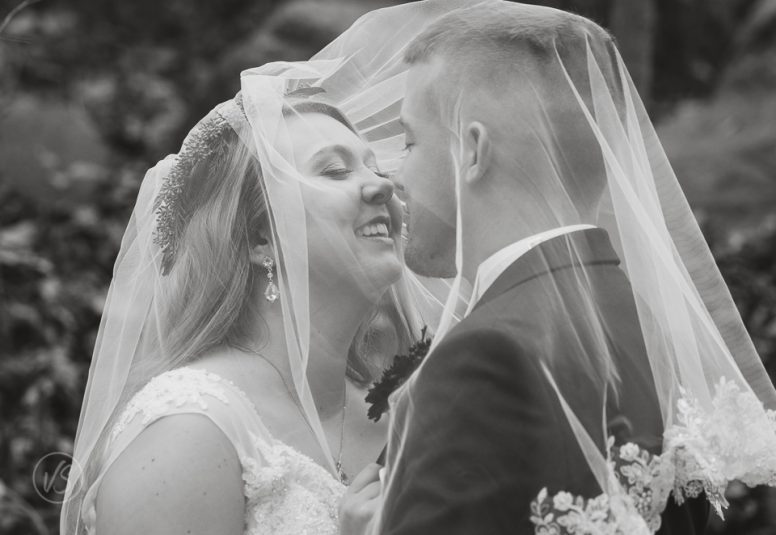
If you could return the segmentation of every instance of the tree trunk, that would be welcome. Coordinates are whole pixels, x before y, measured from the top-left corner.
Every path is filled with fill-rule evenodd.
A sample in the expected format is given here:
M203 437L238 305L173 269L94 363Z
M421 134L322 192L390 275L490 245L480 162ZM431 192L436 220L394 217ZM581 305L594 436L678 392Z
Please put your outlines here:
M649 109L653 73L654 37L657 15L655 0L611 0L609 26L617 41L620 52L645 105Z

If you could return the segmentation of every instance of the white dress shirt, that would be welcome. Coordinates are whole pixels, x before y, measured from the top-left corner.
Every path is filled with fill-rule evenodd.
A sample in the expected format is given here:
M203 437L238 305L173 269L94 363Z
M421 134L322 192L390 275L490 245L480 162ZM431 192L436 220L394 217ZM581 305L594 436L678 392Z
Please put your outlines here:
M518 259L532 249L544 242L559 236L582 230L596 228L592 225L586 224L577 224L549 230L517 241L501 249L482 262L478 267L469 304L464 315L468 315L487 290L504 271Z

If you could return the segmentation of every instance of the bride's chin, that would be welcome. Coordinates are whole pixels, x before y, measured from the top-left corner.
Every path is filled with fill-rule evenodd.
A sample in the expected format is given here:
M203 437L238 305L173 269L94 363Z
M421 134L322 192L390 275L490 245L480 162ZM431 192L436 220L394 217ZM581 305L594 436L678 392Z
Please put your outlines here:
M389 288L401 279L403 272L403 264L397 259L391 260L383 260L378 264L375 265L369 274L368 280L361 281L359 285L370 301L378 302Z

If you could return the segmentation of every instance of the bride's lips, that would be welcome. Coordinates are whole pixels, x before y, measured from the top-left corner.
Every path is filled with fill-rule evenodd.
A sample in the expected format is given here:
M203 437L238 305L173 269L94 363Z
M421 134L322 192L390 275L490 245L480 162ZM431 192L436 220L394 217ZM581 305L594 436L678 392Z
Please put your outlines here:
M379 215L358 226L355 231L357 237L372 240L389 242L393 244L392 230L393 226L391 219L388 215Z

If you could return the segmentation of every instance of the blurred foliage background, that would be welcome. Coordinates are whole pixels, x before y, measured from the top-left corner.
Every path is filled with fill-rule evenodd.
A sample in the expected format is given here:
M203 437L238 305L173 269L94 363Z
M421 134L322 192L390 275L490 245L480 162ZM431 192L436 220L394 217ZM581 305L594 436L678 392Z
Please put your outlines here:
M32 476L34 464L49 451L71 452L95 336L115 256L144 171L169 152L176 152L186 131L215 104L231 97L239 87L239 70L277 59L307 59L364 12L389 3L369 0L224 0L194 3L189 0L45 0L24 3L0 0L0 175L0 534L57 533L59 508L35 493ZM536 2L581 13L611 29L658 127L659 134L771 376L776 375L776 0L551 0ZM730 508L725 525L714 521L710 534L775 534L776 498L772 489L751 490L735 485L729 489Z

